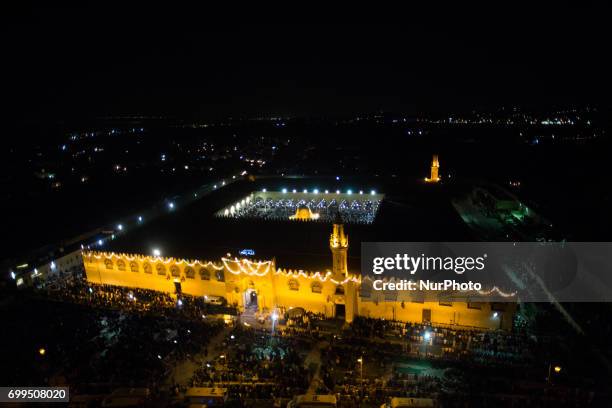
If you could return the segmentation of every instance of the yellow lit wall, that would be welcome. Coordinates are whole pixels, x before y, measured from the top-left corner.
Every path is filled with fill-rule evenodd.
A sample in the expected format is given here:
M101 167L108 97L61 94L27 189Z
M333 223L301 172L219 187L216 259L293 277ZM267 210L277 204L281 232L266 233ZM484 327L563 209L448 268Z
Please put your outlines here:
M456 302L449 306L442 305L437 302L407 302L387 301L381 298L358 297L360 282L359 278L348 275L341 281L329 271L317 273L294 270L276 269L275 261L255 261L228 259L212 262L102 252L84 251L83 259L88 282L148 289L170 293L175 293L175 282L180 282L183 293L198 296L220 296L226 298L229 304L234 304L242 309L245 305L245 294L251 289L256 291L259 311L270 311L276 308L287 310L293 307L301 307L306 310L334 317L336 304L346 304L347 321L350 309L360 316L421 323L423 319L423 309L431 310L431 322L435 324L467 326L491 329L503 328L510 329L515 306L506 302L504 311L498 310L495 318L489 303L480 304L480 309L469 308L466 302Z

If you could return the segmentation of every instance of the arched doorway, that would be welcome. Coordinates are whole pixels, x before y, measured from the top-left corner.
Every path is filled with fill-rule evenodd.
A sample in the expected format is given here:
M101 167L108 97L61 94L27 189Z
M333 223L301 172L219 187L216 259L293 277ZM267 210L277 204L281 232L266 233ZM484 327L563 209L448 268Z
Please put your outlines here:
M335 313L334 317L337 319L345 320L346 312L345 304L340 304L336 303L335 306Z
M257 311L258 309L258 300L257 293L255 289L249 288L244 293L244 306L245 310L250 310Z

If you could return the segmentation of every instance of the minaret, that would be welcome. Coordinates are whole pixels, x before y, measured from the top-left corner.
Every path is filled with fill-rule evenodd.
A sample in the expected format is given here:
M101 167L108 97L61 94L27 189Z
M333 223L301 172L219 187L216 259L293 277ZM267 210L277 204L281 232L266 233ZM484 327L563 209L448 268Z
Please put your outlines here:
M354 281L347 279L349 277L347 265L348 237L344 232L343 222L338 211L333 226L333 231L330 237L330 247L333 257L332 278L338 282L344 282L342 285L343 289L341 299L334 299L335 307L334 316L338 317L338 307L344 304L344 318L346 323L351 323L354 319L357 313L357 292L358 288Z
M439 172L439 164L438 155L433 155L430 178L425 178L426 183L427 182L436 183L440 181Z
M333 258L332 272L335 280L344 280L348 274L347 263L348 237L344 232L343 222L338 211L338 213L333 225L333 231L330 237L330 248Z

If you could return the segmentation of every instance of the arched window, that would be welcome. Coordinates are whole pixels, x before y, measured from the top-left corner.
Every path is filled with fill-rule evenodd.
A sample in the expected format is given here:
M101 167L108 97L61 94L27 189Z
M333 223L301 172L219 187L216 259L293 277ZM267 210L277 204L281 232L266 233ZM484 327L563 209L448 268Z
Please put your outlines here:
M152 269L151 264L149 264L148 262L143 264L143 269L145 273L150 274L152 273Z
M113 264L112 260L108 259L107 258L104 262L106 269L113 269Z
M200 279L203 280L210 280L210 273L207 269L203 268L202 267L199 271Z
M138 264L134 261L131 261L130 264L130 268L132 272L139 272L139 268Z
M195 272L193 268L188 266L184 269L184 270L186 277L190 279L194 279L195 275Z
M294 291L298 291L299 289L299 282L295 279L290 279L288 282L289 289Z
M224 270L218 270L216 273L216 275L217 281L222 282L224 282L225 279Z
M126 269L126 265L124 261L122 260L118 260L117 262L117 266L119 271L125 271Z
M180 276L180 271L178 267L179 266L173 265L170 267L170 271L172 275L172 276L176 277Z
M165 275L166 273L166 269L164 265L160 263L157 263L155 266L156 270L158 275Z
M322 293L322 285L320 282L316 281L312 283L311 288L312 293Z

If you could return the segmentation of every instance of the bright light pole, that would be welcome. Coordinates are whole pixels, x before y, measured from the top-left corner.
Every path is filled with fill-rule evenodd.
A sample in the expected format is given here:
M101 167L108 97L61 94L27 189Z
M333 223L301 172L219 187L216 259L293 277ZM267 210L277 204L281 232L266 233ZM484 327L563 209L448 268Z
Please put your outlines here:
M428 331L427 330L424 334L425 350L425 357L427 357L428 353L428 347L431 337L431 333Z
M551 362L550 364L549 362L548 372L547 383L549 383L549 385L552 381L552 371L555 370L553 371L557 374L561 372L562 370L561 366L555 365L554 367Z
M275 324L278 318L278 314L275 312L274 311L271 315L272 327L272 333L274 332L275 328Z

